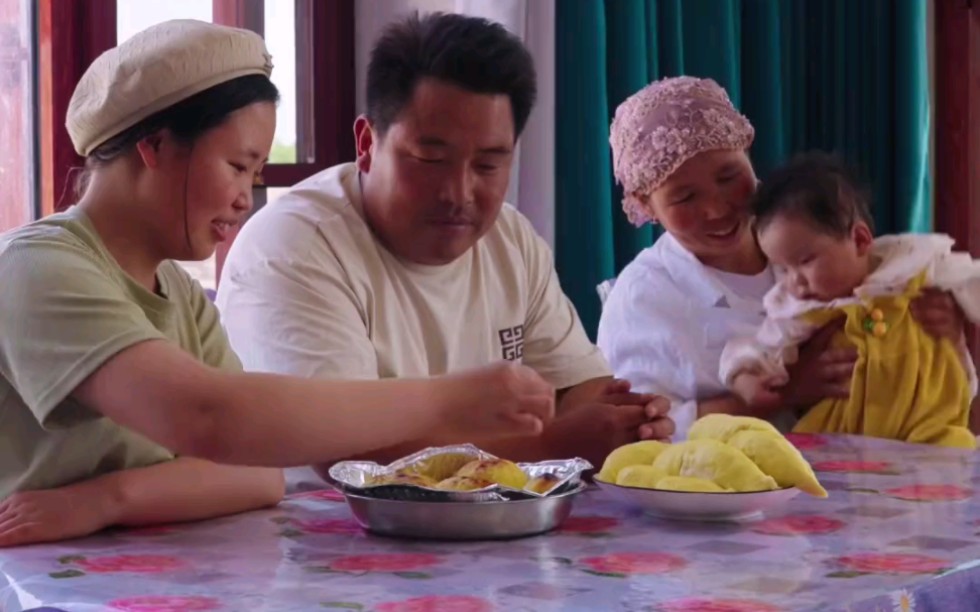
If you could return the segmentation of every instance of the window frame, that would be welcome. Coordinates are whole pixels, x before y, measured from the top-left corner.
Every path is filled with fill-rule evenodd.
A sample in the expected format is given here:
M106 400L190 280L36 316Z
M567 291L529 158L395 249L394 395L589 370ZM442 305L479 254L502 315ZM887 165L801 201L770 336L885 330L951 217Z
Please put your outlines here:
M88 0L84 2L64 2L60 0L37 0L38 55L37 59L39 148L40 170L40 209L43 216L66 208L72 202L70 180L73 169L82 165L82 159L75 153L65 125L65 119L72 92L85 69L101 52L115 45L116 7L115 0Z
M40 146L38 113L39 103L38 72L39 50L37 27L38 11L34 2L26 2L20 10L14 9L15 20L9 22L10 15L7 10L1 11L0 26L10 26L10 30L0 31L0 38L9 33L12 38L0 40L0 79L7 77L5 70L18 71L18 64L26 58L27 62L26 80L21 81L18 75L10 77L16 79L11 88L5 83L0 83L0 87L8 87L4 92L10 94L15 91L22 95L26 92L27 104L23 97L13 105L20 113L28 115L28 129L22 132L24 143L15 137L13 150L19 149L18 144L26 144L29 148L29 156L23 165L13 167L16 172L25 172L29 167L29 175L25 177L24 186L30 197L30 206L17 198L16 192L4 195L16 198L0 205L20 209L8 216L6 209L0 216L0 232L10 229L25 220L29 222L41 217L39 152ZM21 19L28 29L26 40L21 40ZM7 221L12 218L14 225L8 225ZM27 11L26 16L21 10Z
M309 163L268 164L263 173L263 184L268 187L288 187L321 170L354 157L353 126L355 99L354 48L354 0L294 0L296 6L297 90L297 151L312 151L313 161ZM84 162L74 151L64 123L69 101L76 85L87 67L98 55L116 44L117 11L116 0L91 0L66 2L62 0L37 0L38 44L38 84L40 183L40 210L43 216L63 209L72 203L72 171ZM214 22L261 31L264 27L264 0L213 0ZM312 136L312 143L299 135Z
M312 154L313 162L299 162L288 164L268 164L263 172L263 184L268 187L288 187L321 170L354 157L353 127L355 95L354 52L354 0L295 0L295 26L297 106L297 155L301 158L304 152ZM264 36L264 0L212 0L214 23L250 29ZM347 95L333 95L337 92L347 92Z

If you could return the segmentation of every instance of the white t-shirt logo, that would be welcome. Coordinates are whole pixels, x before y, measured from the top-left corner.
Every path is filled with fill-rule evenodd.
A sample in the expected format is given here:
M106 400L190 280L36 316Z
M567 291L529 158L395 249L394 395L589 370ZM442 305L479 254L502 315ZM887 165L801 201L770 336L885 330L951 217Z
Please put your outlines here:
M502 355L505 360L516 361L522 359L524 350L524 324L502 329L498 333L502 348Z

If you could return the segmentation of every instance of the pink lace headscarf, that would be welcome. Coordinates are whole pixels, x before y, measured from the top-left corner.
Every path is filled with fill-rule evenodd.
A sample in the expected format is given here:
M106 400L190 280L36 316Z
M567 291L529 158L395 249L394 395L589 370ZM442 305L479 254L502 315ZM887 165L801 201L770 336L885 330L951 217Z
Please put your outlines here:
M712 150L746 150L754 140L754 130L748 119L735 109L724 89L713 80L682 76L653 82L624 101L617 109L610 130L610 140L615 178L624 188L623 208L631 222L638 226L651 220L639 196L646 196L656 189L685 162L699 153Z

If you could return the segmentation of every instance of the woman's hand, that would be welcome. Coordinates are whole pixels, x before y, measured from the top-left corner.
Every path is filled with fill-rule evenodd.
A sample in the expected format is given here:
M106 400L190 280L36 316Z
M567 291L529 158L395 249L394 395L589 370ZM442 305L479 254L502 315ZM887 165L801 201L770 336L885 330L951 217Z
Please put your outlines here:
M111 526L138 526L201 520L276 505L285 493L282 470L217 464L189 457L178 458L145 467L115 471L59 488L16 493L0 503L0 547L47 542L86 536Z
M849 396L853 371L857 358L857 351L853 348L831 348L830 344L834 335L843 328L845 319L841 317L825 325L813 337L800 347L799 357L796 363L789 367L789 382L781 390L784 406L794 408L808 408L826 398L845 398Z
M955 343L962 338L965 327L965 315L950 292L934 288L927 288L910 303L910 310L913 316L927 334L937 339L948 339Z
M0 548L56 541L86 536L106 528L114 522L110 509L111 505L106 497L90 493L97 493L93 487L75 486L63 488L15 493L0 503Z
M501 362L489 366L449 376L453 392L442 405L444 427L448 436L468 439L478 436L510 436L539 434L555 415L555 389L530 367L510 362Z

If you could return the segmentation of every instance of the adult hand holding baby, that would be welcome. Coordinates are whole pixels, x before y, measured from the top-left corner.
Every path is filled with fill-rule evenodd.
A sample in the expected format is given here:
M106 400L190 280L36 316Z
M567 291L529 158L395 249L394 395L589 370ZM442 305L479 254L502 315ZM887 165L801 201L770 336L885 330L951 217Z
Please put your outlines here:
M839 318L824 325L813 337L800 347L798 361L788 368L790 380L780 393L785 406L796 408L809 408L825 398L845 398L849 396L854 367L857 359L857 350L852 347L831 347L831 342L835 334L842 330L845 322L845 318Z
M935 288L925 288L922 293L911 302L910 307L913 316L928 334L938 339L948 339L954 342L958 342L964 333L965 325L965 317L962 310L954 298L951 292Z

